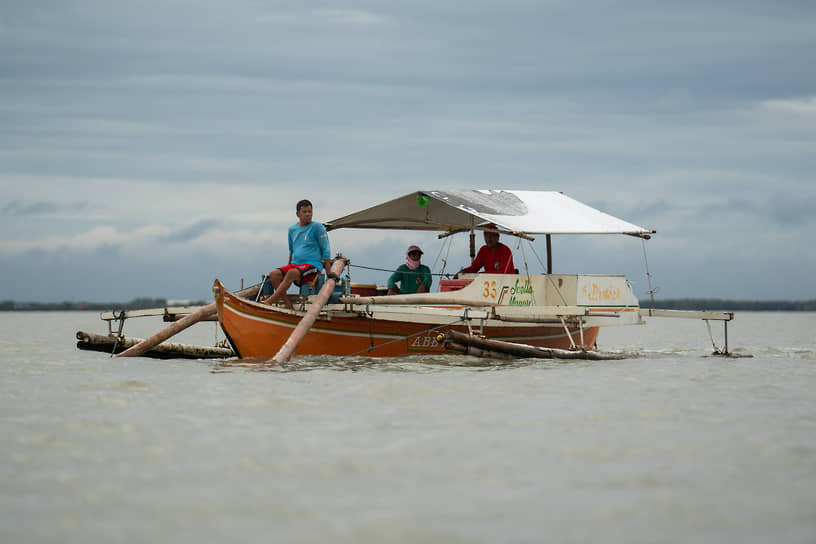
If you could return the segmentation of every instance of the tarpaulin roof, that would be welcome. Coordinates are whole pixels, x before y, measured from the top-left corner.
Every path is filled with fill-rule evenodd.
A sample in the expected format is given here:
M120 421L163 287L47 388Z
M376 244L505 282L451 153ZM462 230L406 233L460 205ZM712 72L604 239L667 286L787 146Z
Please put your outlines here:
M648 238L653 231L616 218L555 191L477 190L453 190L445 191L431 190L413 192L398 198L325 223L327 230L342 228L364 228L438 231L453 232L483 227L492 222L505 232L516 234L626 234Z

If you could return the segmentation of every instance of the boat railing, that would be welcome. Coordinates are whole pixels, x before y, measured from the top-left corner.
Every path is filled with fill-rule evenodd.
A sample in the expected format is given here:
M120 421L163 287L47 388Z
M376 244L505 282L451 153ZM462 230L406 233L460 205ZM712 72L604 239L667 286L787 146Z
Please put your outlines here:
M665 309L641 308L639 311L641 317L661 317L691 319L700 319L705 321L713 348L713 355L734 356L728 349L728 322L734 319L734 312L716 311L671 310ZM723 325L723 332L724 344L723 348L718 347L711 329L710 321L722 321Z
M126 319L141 317L161 316L164 322L174 322L201 309L204 306L168 306L164 307L115 311L113 310L101 312L100 315L101 320L106 321L108 326L108 334L112 336L121 336L123 324ZM202 321L217 321L217 315L203 318ZM118 322L118 330L114 332L113 327L114 322Z

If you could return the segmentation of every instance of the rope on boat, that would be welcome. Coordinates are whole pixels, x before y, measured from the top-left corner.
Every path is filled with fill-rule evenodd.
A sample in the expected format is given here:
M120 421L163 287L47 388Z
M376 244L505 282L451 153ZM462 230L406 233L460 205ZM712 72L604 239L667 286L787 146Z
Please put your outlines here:
M358 268L369 270L377 271L388 272L392 273L396 271L396 269L390 269L374 267L367 266L355 264L354 266ZM446 277L450 277L454 274L446 273L431 273L432 276Z
M448 261L449 254L452 247L452 238L447 238L443 243L438 253L436 258L433 263L432 269L436 267L437 262L441 259L442 265L440 276L444 276ZM446 246L447 250L444 257L442 257L442 253Z
M546 274L546 277L552 286L554 291L559 297L564 305L568 305L566 299L560 288L556 285L552 277L552 274ZM542 268L542 269L546 270L546 266L543 262L538 254L535 249L535 247L532 243L528 241L528 244L533 254L534 254ZM522 255L524 260L525 266L525 270L528 270L526 256L522 250Z
M646 250L646 239L641 239L642 243L646 273L649 289L647 292L650 297L651 309L654 310L655 308L654 299L654 295L659 291L660 287L652 288L651 280L652 276L649 270L647 257Z
M535 245L534 247L533 243L528 241L528 244L531 249L533 253L536 257L543 270L546 270L546 266L538 254L535 250ZM525 257L525 267L526 265L526 259Z
M402 341L447 327L449 327L464 320L465 315L450 323L441 325L424 330L417 333L398 338L394 340L375 346L373 344L373 333L370 333L371 343L372 341L372 347L353 353L347 355L344 357L351 357L372 351L373 349L383 347L398 342ZM373 323L373 316L371 320Z

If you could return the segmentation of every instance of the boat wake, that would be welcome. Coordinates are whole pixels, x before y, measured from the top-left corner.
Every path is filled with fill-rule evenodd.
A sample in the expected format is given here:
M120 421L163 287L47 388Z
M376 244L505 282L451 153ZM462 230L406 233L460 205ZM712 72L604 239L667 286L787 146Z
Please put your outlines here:
M750 351L756 357L760 357L774 359L784 359L807 360L816 361L816 350L812 349L792 346L788 347L767 346L762 348L756 348Z
M217 362L213 367L212 372L217 373L241 371L260 372L294 372L325 371L358 372L362 371L424 373L440 372L455 369L465 369L475 371L494 371L509 370L534 366L549 366L571 364L613 364L618 361L592 361L577 359L522 358L506 360L484 358L454 354L428 354L393 357L366 357L358 356L346 357L315 355L296 357L284 363L276 363L270 359L258 358L231 359ZM640 357L639 352L621 352L627 360Z

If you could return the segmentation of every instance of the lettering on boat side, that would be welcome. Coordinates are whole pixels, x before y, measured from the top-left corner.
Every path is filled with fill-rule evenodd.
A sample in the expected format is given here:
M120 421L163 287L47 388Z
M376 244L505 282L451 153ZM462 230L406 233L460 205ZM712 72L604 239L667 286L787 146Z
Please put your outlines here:
M497 286L495 281L484 281L483 298L495 299L497 294Z
M426 352L430 351L439 352L443 351L442 347L436 340L438 333L426 333L426 334L407 339L407 351L421 351Z
M528 278L523 283L517 278L513 286L502 286L500 294L497 301L499 305L520 306L528 307L532 305L532 298L534 294L534 290ZM492 291L495 299L495 287ZM489 282L494 285L496 282Z
M612 302L620 300L621 294L621 289L618 287L609 286L602 289L597 283L591 283L593 284L583 286L582 291L583 295L588 301L597 303L600 302Z

